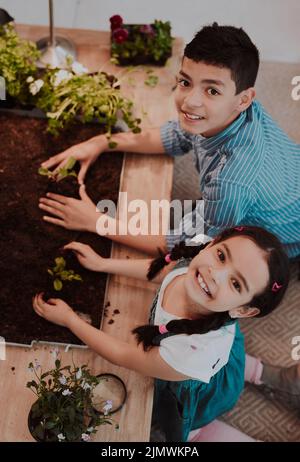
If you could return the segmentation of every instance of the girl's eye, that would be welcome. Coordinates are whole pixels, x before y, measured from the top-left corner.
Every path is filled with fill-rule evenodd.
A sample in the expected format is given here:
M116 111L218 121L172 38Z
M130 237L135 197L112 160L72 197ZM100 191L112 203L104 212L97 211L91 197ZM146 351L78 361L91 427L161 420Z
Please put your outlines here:
M236 290L240 293L241 291L241 286L237 280L233 279L233 285Z
M207 92L208 92L209 95L214 96L221 94L217 91L217 90L213 88L209 88Z
M177 81L178 85L183 86L181 87L185 87L189 86L189 81L186 81L188 80L182 78L178 78Z
M225 255L222 250L218 249L217 251L218 257L221 262L224 262L225 260Z

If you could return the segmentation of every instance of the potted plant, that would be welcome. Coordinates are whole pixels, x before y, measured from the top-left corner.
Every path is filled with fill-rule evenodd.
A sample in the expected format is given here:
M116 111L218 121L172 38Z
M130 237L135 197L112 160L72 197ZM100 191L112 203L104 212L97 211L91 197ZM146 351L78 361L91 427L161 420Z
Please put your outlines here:
M159 20L155 20L153 24L124 24L122 17L118 15L115 15L110 18L111 28L111 56L116 63L122 65L133 65L148 64L161 66L165 64L167 59L172 55L172 43L173 39L171 35L171 27L170 22L163 22Z
M89 74L87 69L78 62L72 62L72 58L68 59L68 69L38 69L36 62L40 55L35 44L18 36L12 24L11 23L0 26L0 74L5 80L7 100L0 102L0 107L16 109L23 108L27 109L38 108L41 112L40 116L48 118L48 131L56 136L60 131L76 121L84 123L93 122L99 123L104 126L109 139L117 120L121 118L134 133L140 133L139 125L141 120L134 117L132 111L133 103L122 95L119 82L115 77L103 72Z
M102 406L102 412L96 411L93 399L93 391L99 383L99 378L91 374L87 366L76 367L75 364L61 367L61 361L57 356L57 349L52 352L56 358L54 368L43 373L40 365L37 361L29 363L29 370L35 374L35 379L27 383L27 387L33 391L37 398L31 407L28 418L28 425L30 432L36 441L51 442L73 442L88 441L91 439L91 435L97 431L97 427L104 424L112 424L109 412L113 405L111 401L103 401Z

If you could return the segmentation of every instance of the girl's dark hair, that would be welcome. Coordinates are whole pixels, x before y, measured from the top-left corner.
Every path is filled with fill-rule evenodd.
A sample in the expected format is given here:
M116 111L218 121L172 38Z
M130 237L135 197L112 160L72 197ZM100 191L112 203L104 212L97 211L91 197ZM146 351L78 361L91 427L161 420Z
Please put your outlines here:
M196 62L202 62L220 67L227 68L231 71L231 76L236 86L236 95L242 91L254 86L259 68L259 51L243 29L230 26L219 26L216 22L211 25L203 27L195 36L191 42L185 46L184 56Z
M281 243L273 234L260 227L239 225L240 226L224 230L219 235L214 238L214 245L236 236L244 236L250 239L261 249L265 252L269 271L269 280L265 289L260 293L255 295L246 306L259 308L260 312L254 317L262 317L273 311L280 303L285 293L288 286L290 274L289 265L289 261ZM232 321L227 311L220 312L194 320L184 319L168 321L167 328L168 332L173 333L190 335L195 333L202 334L221 328L226 323ZM160 335L158 326L154 325L146 325L135 328L132 332L136 335L138 343L142 342L145 351L149 350L153 345L157 344L155 338ZM169 260L176 261L182 258L194 258L199 252L205 248L207 244L202 244L199 246L187 246L182 242L173 248L169 255ZM149 280L153 279L156 274L160 272L162 268L168 264L164 253L159 249L160 256L151 262L147 276Z

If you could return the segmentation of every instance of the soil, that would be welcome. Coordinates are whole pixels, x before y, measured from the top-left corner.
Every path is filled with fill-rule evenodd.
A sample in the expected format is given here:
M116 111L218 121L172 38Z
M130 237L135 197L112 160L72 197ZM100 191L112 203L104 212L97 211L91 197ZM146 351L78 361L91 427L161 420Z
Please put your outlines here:
M50 323L38 316L32 309L32 297L39 292L45 292L45 298L49 296L63 299L86 319L90 319L93 326L100 328L106 286L107 274L88 271L80 265L72 252L63 252L60 247L73 239L90 245L104 257L110 257L111 241L92 233L72 231L44 222L41 217L46 213L37 207L39 198L44 196L48 190L73 197L79 197L77 179L69 177L56 184L37 173L42 161L72 145L88 139L102 132L100 125L75 125L56 138L46 133L47 121L14 115L0 114L0 221L1 225L0 242L1 261L0 272L1 281L0 304L1 308L0 335L10 342L29 345L34 340L80 345L83 343L67 329ZM123 161L123 153L103 153L89 171L86 180L86 191L95 204L101 199L110 199L117 203L120 177ZM62 255L67 263L67 269L72 269L83 278L82 282L64 282L61 292L53 289L53 279L47 271L55 266L54 258Z

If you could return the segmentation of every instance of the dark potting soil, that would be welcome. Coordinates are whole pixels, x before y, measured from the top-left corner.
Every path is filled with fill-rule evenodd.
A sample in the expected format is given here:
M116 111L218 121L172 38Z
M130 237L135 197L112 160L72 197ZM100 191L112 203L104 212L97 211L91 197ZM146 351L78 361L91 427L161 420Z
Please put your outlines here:
M47 191L56 189L57 193L79 198L77 179L70 177L55 184L37 173L41 162L53 155L75 144L101 133L101 127L94 125L75 125L56 138L46 133L47 121L13 115L0 114L0 259L1 263L0 268L0 335L8 342L31 344L32 340L36 340L80 345L82 342L67 329L50 323L38 316L32 308L32 297L39 292L45 292L45 296L63 299L75 310L91 321L92 325L99 328L101 321L106 285L107 275L86 270L78 262L72 252L64 252L60 248L73 239L90 245L104 257L110 257L111 241L92 233L72 231L45 222L41 217L47 213L38 208L39 198L44 196ZM101 199L109 199L117 203L121 170L123 161L123 153L103 153L89 171L85 181L87 193L96 205ZM67 269L72 269L83 278L82 282L63 282L62 291L55 291L53 287L53 279L47 271L55 266L55 257L63 256L67 263Z

